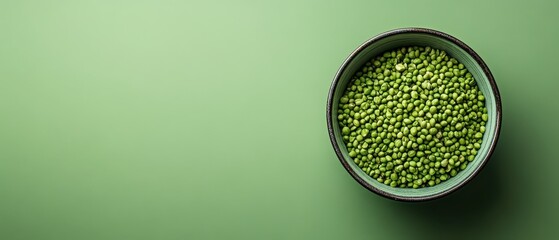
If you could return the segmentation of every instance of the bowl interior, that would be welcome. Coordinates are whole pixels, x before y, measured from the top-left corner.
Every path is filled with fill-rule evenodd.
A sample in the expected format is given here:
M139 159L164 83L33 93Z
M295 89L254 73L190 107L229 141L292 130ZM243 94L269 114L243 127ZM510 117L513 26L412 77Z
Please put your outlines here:
M361 51L354 52L354 57L349 60L339 74L339 80L333 91L332 114L332 121L335 141L341 151L344 160L350 167L353 172L367 184L375 188L380 194L409 199L421 199L451 191L459 186L474 175L487 159L492 147L492 144L496 138L498 125L497 118L497 101L488 77L484 72L482 68L474 58L458 45L444 38L434 35L426 33L418 33L411 32L392 35L370 42L365 43L362 47ZM397 188L391 187L379 182L368 175L359 168L349 156L347 149L343 142L341 133L337 119L338 102L346 87L358 69L359 69L368 61L379 54L389 50L405 46L427 46L446 51L448 55L454 57L465 66L474 77L480 89L483 93L486 99L486 106L489 117L486 125L486 129L480 150L474 160L468 164L467 168L461 171L455 176L446 181L432 187L427 187L418 189L404 188Z

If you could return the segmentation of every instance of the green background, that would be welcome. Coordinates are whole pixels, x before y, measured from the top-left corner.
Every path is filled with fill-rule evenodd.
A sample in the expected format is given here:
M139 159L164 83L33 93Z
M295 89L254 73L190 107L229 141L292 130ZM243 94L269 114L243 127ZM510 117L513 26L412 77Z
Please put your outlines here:
M399 239L463 238L510 239L544 238L557 234L559 203L557 140L559 135L557 97L557 61L559 54L558 4L553 1L274 1L24 1L0 1L0 239L311 239L380 239L384 237ZM491 160L479 176L459 191L438 201L414 204L391 201L371 193L355 182L338 162L327 136L325 112L327 92L335 72L350 52L367 39L383 31L406 26L430 27L456 36L476 50L489 65L500 87L504 109L500 142Z

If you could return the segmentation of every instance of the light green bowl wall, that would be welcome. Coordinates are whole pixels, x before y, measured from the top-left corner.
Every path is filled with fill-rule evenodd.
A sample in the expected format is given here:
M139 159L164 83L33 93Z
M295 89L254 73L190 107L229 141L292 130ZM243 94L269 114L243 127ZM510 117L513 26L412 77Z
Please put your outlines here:
M424 197L451 190L460 183L468 179L476 170L482 166L482 160L486 157L489 152L491 141L494 137L496 133L495 129L497 124L496 109L496 100L491 89L488 79L479 65L466 51L449 41L432 35L413 33L405 33L387 37L380 40L369 46L359 53L348 65L346 69L341 76L340 81L335 90L333 103L332 120L333 118L334 131L337 143L342 152L344 159L357 174L368 183L382 191L404 197ZM481 147L477 155L473 161L469 163L467 168L448 180L432 187L427 187L418 189L404 188L394 188L381 183L369 176L359 168L349 156L346 146L343 143L337 119L338 102L346 87L354 74L370 59L386 51L405 46L427 46L446 51L448 55L452 56L465 66L474 77L477 82L478 86L485 96L489 119L486 126L487 131L484 135Z

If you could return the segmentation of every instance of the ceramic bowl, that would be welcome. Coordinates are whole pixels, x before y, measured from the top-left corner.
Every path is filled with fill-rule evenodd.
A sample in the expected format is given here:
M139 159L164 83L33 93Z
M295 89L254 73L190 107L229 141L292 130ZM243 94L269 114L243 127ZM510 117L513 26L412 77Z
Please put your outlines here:
M327 104L327 125L331 142L336 154L342 165L353 178L364 187L378 194L391 199L405 201L422 201L436 199L455 191L467 183L478 174L487 162L495 148L499 136L502 111L500 95L495 81L488 67L477 53L463 42L448 34L436 30L421 28L401 28L382 33L370 39L355 49L343 63L336 74L329 90ZM435 186L415 189L411 188L397 188L386 185L369 176L357 166L349 155L346 147L343 141L337 118L338 102L354 74L368 61L383 52L405 46L427 46L446 51L447 55L455 58L466 67L476 80L479 88L484 94L489 117L486 126L481 147L473 161L455 176Z

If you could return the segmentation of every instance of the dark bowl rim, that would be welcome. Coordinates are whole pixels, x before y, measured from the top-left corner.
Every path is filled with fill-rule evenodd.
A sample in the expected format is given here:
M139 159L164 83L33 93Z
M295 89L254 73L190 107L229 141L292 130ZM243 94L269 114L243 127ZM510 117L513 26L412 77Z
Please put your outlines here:
M350 175L360 184L364 187L373 192L389 199L408 202L416 202L432 200L445 196L461 188L477 175L484 167L493 153L500 135L502 112L501 97L497 85L491 72L486 64L476 52L462 41L446 33L428 28L408 27L410 28L400 28L387 31L377 35L371 38L362 44L351 53L344 61L337 72L333 80L329 90L327 102L327 125L331 143L340 162ZM416 197L406 197L397 195L383 191L369 184L356 173L345 160L335 138L332 115L332 111L334 99L334 93L342 74L355 57L366 48L382 39L395 35L409 33L416 33L432 35L449 41L455 44L467 52L479 65L488 79L496 102L496 118L495 134L493 138L488 152L478 167L466 179L446 190L432 195Z

